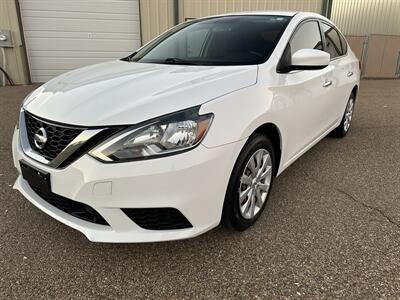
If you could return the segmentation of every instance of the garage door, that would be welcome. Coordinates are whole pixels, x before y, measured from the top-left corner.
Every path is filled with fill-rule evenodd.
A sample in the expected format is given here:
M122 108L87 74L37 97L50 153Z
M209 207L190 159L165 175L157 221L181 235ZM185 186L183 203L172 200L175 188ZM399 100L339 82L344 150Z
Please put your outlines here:
M19 0L21 9L21 16L31 77L32 82L44 82L60 74L83 66L102 62L123 57L140 47L140 34L139 5L138 0L79 0Z

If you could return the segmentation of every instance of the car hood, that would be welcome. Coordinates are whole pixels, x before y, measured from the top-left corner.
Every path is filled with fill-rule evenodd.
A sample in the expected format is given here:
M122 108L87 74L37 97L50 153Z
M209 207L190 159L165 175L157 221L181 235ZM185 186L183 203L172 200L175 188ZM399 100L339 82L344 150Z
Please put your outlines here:
M66 73L52 80L35 90L23 105L26 110L37 116L50 120L68 124L91 126L133 124L176 111L199 105L226 94L249 86L256 83L257 77L257 66L197 66L139 63L119 61L113 61L86 67Z

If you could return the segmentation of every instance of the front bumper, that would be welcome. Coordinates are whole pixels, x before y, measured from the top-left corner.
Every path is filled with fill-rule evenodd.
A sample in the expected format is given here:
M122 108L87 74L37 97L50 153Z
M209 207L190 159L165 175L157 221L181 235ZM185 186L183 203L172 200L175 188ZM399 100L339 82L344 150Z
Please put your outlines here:
M19 161L23 160L37 168L50 173L52 192L63 197L89 205L99 213L107 222L110 226L96 224L79 219L54 207L36 194L20 174L15 183L14 188L20 191L27 199L44 212L63 223L83 233L89 240L97 242L147 242L183 239L199 235L217 226L220 222L224 198L230 175L237 157L246 140L210 149L202 145L190 151L176 155L157 159L124 163L104 164L86 154L65 169L54 169L38 162L25 155L21 148L18 129L16 129L13 138L13 157L15 166L21 174ZM193 227L185 229L165 230L150 230L141 228L123 212L120 208L155 208L165 207L178 209L189 221Z

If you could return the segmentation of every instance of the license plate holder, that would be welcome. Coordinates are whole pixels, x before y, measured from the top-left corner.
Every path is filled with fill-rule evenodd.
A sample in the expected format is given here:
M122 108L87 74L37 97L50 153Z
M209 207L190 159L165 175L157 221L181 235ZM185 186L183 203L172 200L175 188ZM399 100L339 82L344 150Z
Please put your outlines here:
M20 164L22 176L30 185L44 192L49 193L51 192L51 188L50 175L49 173L38 169L37 168L30 165L24 161L20 161Z

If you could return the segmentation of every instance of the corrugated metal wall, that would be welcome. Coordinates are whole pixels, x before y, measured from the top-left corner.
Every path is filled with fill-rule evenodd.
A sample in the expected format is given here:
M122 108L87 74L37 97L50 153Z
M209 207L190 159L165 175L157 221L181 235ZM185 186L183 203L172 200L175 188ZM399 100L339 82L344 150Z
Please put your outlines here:
M323 0L183 0L183 9L181 13L180 19L189 18L196 18L211 15L229 12L244 11L267 10L284 10L307 11L321 13Z
M331 18L334 23L341 29L344 34L349 35L383 34L392 35L400 35L400 0L334 0L333 2Z
M365 37L363 36L355 36L347 35L346 38L350 46L352 51L354 52L358 59L362 62L363 56L363 50L365 41Z
M331 19L341 30L348 38L350 45L362 61L362 73L363 77L389 78L395 78L399 76L398 65L400 61L400 0L334 0L332 8Z
M7 61L7 71L14 83L19 84L23 84L28 83L28 71L27 73L25 54L22 45L20 30L18 21L16 4L14 0L0 0L0 29L11 30L14 48L6 48L5 50ZM0 63L2 66L3 60L0 53Z
M188 18L196 18L223 13L241 11L268 10L287 10L308 11L322 13L323 0L178 0L179 10L179 22L183 22ZM142 42L145 43L174 25L174 0L140 0L142 35Z
M388 78L394 78L398 77L398 64L400 61L400 36L380 35L371 35L368 40L368 50L366 56L366 60L364 74L365 77Z
M161 33L174 26L174 0L140 0L141 31L142 35L142 43L144 44Z

